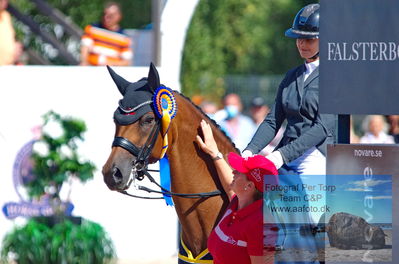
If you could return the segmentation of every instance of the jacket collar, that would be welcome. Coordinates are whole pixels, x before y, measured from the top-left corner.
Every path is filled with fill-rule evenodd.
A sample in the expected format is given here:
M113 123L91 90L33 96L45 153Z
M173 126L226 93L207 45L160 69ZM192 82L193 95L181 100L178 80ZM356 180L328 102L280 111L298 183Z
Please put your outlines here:
M304 87L305 87L317 77L319 76L319 65L309 76L304 83Z
M303 92L305 87L316 78L319 76L319 67L316 68L308 77L305 82L304 80L306 69L306 68L305 64L302 64L302 65L298 67L296 75L297 77L296 81L296 85L300 98L302 98Z

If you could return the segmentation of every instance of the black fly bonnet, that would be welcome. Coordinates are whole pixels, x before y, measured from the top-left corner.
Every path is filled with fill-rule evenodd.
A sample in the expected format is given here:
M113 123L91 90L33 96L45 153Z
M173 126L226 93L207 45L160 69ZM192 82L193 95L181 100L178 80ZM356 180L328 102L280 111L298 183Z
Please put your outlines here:
M117 124L122 125L127 125L131 124L135 122L142 116L146 113L154 110L152 107L153 100L153 96L155 91L160 85L159 76L153 64L151 64L149 73L147 78L143 78L138 81L133 83L129 82L117 74L108 66L106 66L111 76L118 88L123 97L119 102L119 106L114 113L114 118Z

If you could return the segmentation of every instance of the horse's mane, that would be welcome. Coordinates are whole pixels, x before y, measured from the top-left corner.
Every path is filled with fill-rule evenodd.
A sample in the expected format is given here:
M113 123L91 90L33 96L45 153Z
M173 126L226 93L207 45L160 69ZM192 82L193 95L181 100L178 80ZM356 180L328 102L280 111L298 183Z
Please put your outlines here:
M174 90L172 90L186 100L203 115L207 122L213 124L221 133L227 141L227 142L231 144L238 153L240 153L240 150L237 148L232 140L220 126L216 121L211 118L197 105L189 98L183 94L178 91Z

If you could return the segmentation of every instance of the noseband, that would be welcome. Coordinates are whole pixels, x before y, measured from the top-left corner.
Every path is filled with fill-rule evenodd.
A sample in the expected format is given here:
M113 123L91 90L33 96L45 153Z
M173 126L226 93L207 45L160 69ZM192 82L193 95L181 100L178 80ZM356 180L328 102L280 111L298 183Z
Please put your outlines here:
M120 147L126 150L134 156L137 158L133 162L133 166L132 170L133 176L139 180L142 180L146 171L147 171L149 157L154 147L158 134L160 130L161 124L160 120L157 118L156 124L155 124L150 133L150 134L145 143L141 149L127 139L123 137L115 137L112 146ZM130 185L131 181L129 184Z

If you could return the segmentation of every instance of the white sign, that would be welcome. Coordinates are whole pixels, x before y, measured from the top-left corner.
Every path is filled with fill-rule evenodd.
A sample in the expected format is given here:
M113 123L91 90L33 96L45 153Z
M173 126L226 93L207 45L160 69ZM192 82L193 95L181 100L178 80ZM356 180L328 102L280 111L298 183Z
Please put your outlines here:
M71 201L75 207L73 215L80 216L100 224L107 231L114 242L119 258L131 261L156 260L169 259L177 254L177 220L175 208L167 207L164 200L144 200L134 199L109 190L104 183L101 169L111 151L111 146L114 135L113 113L122 97L108 73L106 67L96 67L2 66L0 70L1 87L0 93L0 206L10 201L19 201L18 193L14 190L12 175L14 162L18 152L23 146L33 138L32 129L42 123L42 115L52 109L63 116L70 116L84 120L87 126L87 131L84 135L85 141L81 144L79 151L85 159L92 161L96 167L94 179L83 185L77 182L72 183ZM134 82L148 75L148 67L114 67L115 71L129 81ZM14 226L24 224L20 217L13 221L6 219L5 215L0 213L0 249L2 240L7 232L11 231ZM162 69L158 69L162 80Z

